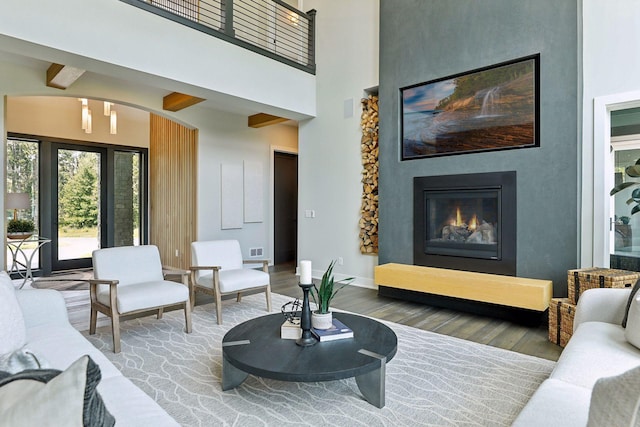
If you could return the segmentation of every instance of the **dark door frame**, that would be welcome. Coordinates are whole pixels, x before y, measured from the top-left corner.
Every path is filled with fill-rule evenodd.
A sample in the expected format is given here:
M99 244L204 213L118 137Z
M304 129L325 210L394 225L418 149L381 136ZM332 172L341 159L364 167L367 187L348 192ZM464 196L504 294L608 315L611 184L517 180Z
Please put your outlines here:
M113 194L114 182L113 173L109 172L114 170L114 156L116 152L134 152L140 154L139 176L140 220L140 244L148 244L149 238L148 165L148 149L143 147L126 146L93 142L15 133L8 132L7 138L35 141L39 142L39 202L40 234L47 237L52 236L57 230L57 221L53 207L53 195L57 193L57 174L54 178L53 162L57 147L81 150L83 146L88 151L104 150L105 155L101 157L101 162L108 172L101 189L101 212L106 214L107 220L101 222L101 247L112 247L114 243L113 232L113 222L108 219L113 218L114 212ZM62 265L54 265L54 255L53 244L42 246L40 254L40 269L34 275L48 275L53 271L60 269L77 268L84 268L86 263L77 263L69 262ZM91 259L85 267L91 267Z

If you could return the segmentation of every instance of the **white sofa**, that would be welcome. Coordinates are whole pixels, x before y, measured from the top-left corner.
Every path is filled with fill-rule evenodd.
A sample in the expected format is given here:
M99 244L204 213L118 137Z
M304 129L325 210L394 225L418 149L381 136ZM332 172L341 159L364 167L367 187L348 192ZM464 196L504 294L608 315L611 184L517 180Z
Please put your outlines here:
M179 426L155 401L122 375L116 367L99 351L93 346L69 323L64 299L59 292L51 290L21 290L15 292L26 325L26 343L25 347L44 360L50 368L65 370L83 355L89 355L99 366L102 377L97 389L107 409L115 418L117 427L126 426Z
M594 422L594 408L603 405L611 407L611 411L616 411L615 405L635 405L635 413L640 399L640 393L637 389L628 393L623 393L622 387L613 387L623 396L617 396L599 391L598 398L604 402L592 402L592 392L597 381L605 377L611 377L620 375L640 366L640 349L628 342L622 323L631 289L591 289L581 295L576 309L573 334L566 347L563 351L549 379L544 381L521 412L513 425L518 426L569 426L605 425L601 422ZM638 321L631 322L631 318L626 328L640 328ZM607 425L622 425L607 422Z

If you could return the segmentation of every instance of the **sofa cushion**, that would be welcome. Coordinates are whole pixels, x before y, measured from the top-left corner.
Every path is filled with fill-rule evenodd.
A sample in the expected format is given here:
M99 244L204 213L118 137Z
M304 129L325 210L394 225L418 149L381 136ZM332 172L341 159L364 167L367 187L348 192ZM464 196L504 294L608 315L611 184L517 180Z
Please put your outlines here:
M16 374L0 373L0 419L5 423L14 427L43 425L62 426L114 426L115 420L106 409L96 389L101 378L99 367L87 356L83 356L64 371L48 369L44 370L27 370Z
M122 314L144 309L155 307L172 305L186 302L189 298L189 291L188 287L180 283L163 280L140 283L133 285L121 287L118 285L116 302L118 312ZM110 298L107 286L103 290L99 290L97 294L98 301L106 306L110 306Z
M22 312L15 294L15 288L9 276L4 271L0 271L0 355L5 355L13 352L24 346L26 338L26 330Z
M622 322L622 327L626 328L627 324L630 307L634 298L636 294L640 288L640 278L635 284L633 288L632 289L627 302L624 315Z
M640 364L640 350L627 342L625 338L625 330L621 325L602 322L584 322L578 327L563 351L550 377L587 388L592 389L596 381L602 377L618 375Z
M640 421L640 417L638 413L640 405L640 366L617 376L601 378L596 383L593 389L590 403L589 416L587 427L612 426L637 426Z
M179 427L180 424L176 421L148 395L129 380L123 376L104 378L99 385L98 390L102 397L107 408L115 418L117 427ZM172 393L176 399L182 399L179 395L180 390L160 390L159 393ZM143 385L147 382L153 382L155 378L140 378L134 379Z
M270 275L261 270L253 269L242 269L230 270L222 270L219 272L220 286L220 291L223 293L234 292L240 290L257 287L265 286L270 283ZM211 272L210 274L204 275L198 280L198 284L213 289L213 275Z
M69 325L65 327L54 325L42 325L27 329L27 347L38 355L43 355L51 368L62 370L66 369L81 356L85 354L91 356L92 360L100 366L103 380L113 376L122 376L121 372L108 360L104 354L95 347L76 330Z
M630 298L631 303L629 308L625 331L625 337L629 343L639 348L640 348L640 294L636 293L633 298Z
M578 426L583 427L587 424L591 390L554 379L546 379L536 391L518 416L512 426L517 427L561 426L565 427Z

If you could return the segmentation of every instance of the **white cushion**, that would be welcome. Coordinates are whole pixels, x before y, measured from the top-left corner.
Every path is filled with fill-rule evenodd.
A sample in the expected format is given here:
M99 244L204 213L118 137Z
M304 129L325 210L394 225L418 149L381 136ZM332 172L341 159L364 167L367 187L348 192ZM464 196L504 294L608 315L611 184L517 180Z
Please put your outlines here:
M94 276L97 279L112 280L118 280L120 287L138 283L147 282L160 281L164 279L159 252L157 247L152 245L144 245L140 246L132 246L118 247L95 250L93 253L93 260ZM106 285L100 287L106 290Z
M169 281L161 280L156 281L132 284L125 286L118 285L117 294L117 309L120 314L153 307L157 307L183 303L189 300L189 292L188 287L182 284ZM110 306L110 301L108 287L98 290L97 297L98 301L105 305Z
M631 299L629 307L627 321L625 331L625 337L627 341L636 347L640 349L640 293L636 293Z
M4 271L0 271L0 355L10 354L25 345L26 330L23 315L15 294L15 288L9 276Z
M627 342L625 338L624 329L621 325L601 322L584 322L577 328L562 353L550 378L556 378L580 386L591 389L597 380L602 377L618 375L640 364L640 350Z
M192 266L217 266L224 270L234 270L243 268L243 259L240 246L238 240L218 240L214 241L204 241L192 242L191 246L192 256ZM195 273L197 278L207 274L207 271L200 271Z
M597 381L593 389L590 403L589 416L587 427L614 426L638 426L640 419L638 412L640 404L640 366L617 376L602 378Z
M540 386L520 413L512 425L514 427L538 427L543 426L584 427L587 423L591 390L561 381L553 379L547 379Z
M235 270L222 270L219 272L220 286L220 291L223 293L240 291L244 289L248 289L263 286L270 284L270 275L261 270L247 269L237 269ZM209 273L196 280L198 285L210 288L213 288L213 274Z

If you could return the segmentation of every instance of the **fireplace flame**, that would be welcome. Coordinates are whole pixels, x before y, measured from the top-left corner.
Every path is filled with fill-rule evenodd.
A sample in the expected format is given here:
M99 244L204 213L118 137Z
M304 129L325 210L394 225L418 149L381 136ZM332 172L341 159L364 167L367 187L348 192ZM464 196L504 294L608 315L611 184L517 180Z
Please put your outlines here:
M466 223L463 219L459 206L456 209L456 217L455 219L451 219L450 225L459 227ZM478 220L476 214L473 214L473 216L471 219L468 224L466 224L469 230L475 231L478 225Z

